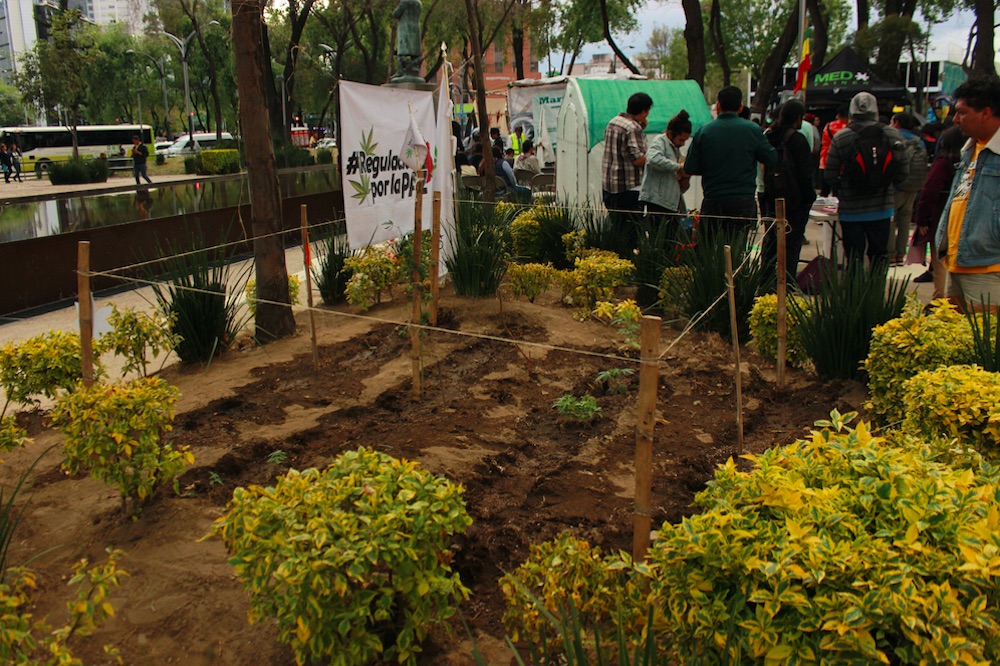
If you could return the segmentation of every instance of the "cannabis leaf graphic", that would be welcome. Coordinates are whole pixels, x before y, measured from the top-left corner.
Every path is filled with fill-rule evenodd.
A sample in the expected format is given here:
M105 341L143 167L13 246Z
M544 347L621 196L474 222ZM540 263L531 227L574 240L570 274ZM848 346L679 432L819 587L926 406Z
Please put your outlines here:
M363 132L360 146L362 151L367 155L370 156L374 154L378 147L378 143L373 141L373 127L371 127L366 137Z
M351 197L357 199L364 204L370 192L370 180L368 176L363 174L361 177L360 181L349 180L349 182L355 190L355 194Z

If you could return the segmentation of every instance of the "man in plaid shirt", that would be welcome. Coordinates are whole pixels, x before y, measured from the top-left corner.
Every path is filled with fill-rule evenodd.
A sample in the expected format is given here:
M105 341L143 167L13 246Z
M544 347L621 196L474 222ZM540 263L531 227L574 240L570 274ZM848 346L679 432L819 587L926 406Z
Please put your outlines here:
M639 194L646 157L647 145L645 131L648 115L653 104L650 95L640 92L632 95L628 100L627 111L613 118L607 125L604 136L604 150L602 162L602 178L603 200L613 223L628 223L631 235L635 237L634 223L636 218L630 213L638 213L642 211Z

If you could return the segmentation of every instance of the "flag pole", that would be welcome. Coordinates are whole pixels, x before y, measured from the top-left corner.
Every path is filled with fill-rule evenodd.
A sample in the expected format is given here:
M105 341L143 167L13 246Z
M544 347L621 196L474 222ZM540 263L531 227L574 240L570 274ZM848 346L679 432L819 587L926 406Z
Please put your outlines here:
M801 68L804 57L803 50L805 42L805 35L807 27L807 13L806 0L800 0L799 7L800 15L799 46L799 59ZM803 105L805 106L806 102L807 89L809 72L807 71L803 80L801 92ZM811 68L811 60L810 62L810 70Z

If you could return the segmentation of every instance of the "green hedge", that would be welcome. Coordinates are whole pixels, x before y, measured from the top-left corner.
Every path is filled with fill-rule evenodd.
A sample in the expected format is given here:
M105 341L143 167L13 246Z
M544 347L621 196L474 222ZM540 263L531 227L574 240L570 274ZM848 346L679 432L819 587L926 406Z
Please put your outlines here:
M240 154L238 149L213 149L211 150L205 150L200 153L200 173L207 175L238 173L240 170Z
M64 162L52 162L49 167L48 174L49 180L53 185L80 184L106 182L110 174L110 169L106 159L72 159Z

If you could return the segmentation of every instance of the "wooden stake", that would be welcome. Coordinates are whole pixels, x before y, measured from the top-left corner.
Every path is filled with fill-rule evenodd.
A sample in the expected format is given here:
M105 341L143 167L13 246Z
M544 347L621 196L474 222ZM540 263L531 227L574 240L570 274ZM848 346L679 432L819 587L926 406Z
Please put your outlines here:
M440 245L441 231L440 226L442 201L440 192L435 192L433 196L433 208L431 246L431 266L430 285L432 297L431 301L429 321L432 326L437 326L439 287L440 289L439 279Z
M735 363L736 400L736 414L738 443L737 450L737 457L742 456L744 451L744 426L743 421L742 398L741 357L739 342L737 321L731 247L726 244L725 249L726 272L731 323L731 335L733 344Z
M319 361L315 318L311 276L311 250L309 236L306 204L301 204L300 209L301 234L304 258L306 290L312 352L314 369L319 370Z
M775 228L777 244L777 384L779 388L783 388L786 364L787 350L787 279L786 262L787 252L786 248L788 227L786 216L786 203L784 198L778 198L776 202L776 213Z
M93 351L93 310L90 269L90 241L78 241L78 289L79 311L79 328L81 344L82 382L86 388L92 387L94 382Z
M640 337L641 357L639 391L637 411L635 470L635 493L633 551L633 561L644 560L650 544L652 512L652 455L659 372L658 361L661 318L652 316L644 316L641 323Z
M421 321L421 289L420 266L421 257L423 190L426 174L425 170L421 169L417 173L413 243L413 254L414 262L412 275L413 287L410 335L411 339L412 378L412 398L417 401L421 400L422 392L422 356L419 325Z

